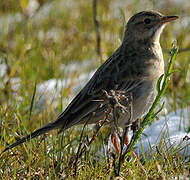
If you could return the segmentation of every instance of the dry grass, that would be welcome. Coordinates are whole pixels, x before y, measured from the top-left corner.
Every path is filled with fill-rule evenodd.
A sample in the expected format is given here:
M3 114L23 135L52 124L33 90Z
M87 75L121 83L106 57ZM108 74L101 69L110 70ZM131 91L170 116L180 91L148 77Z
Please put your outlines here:
M75 92L71 88L74 84L74 80L79 74L75 73L70 76L60 68L63 64L67 64L71 61L83 61L87 60L96 61L98 66L100 61L96 52L96 33L93 21L92 1L84 2L82 0L74 1L49 1L47 4L39 0L40 4L38 10L34 13L33 17L28 17L26 6L16 1L8 0L10 1L3 0L0 6L0 20L8 24L8 15L14 19L7 29L2 22L0 28L0 57L3 61L7 59L7 64L9 68L7 72L8 80L16 77L20 78L20 88L12 90L10 81L4 82L4 77L0 77L0 81L5 86L1 88L0 99L0 151L6 146L6 142L10 144L14 142L15 138L19 138L40 127L41 125L51 121L56 118L58 113L62 111L67 105L64 100L69 95L74 96ZM4 179L65 179L63 178L73 179L74 168L68 163L75 154L80 140L81 126L70 129L59 135L53 132L46 137L41 137L30 141L6 153L0 155L0 176ZM170 4L170 1L166 1L161 4L157 2L148 1L143 5L143 9L155 9L169 15L178 15L182 18L178 22L171 24L165 29L161 39L161 44L164 50L164 57L168 60L169 54L168 54L172 41L176 38L181 51L177 58L174 65L179 71L172 78L166 96L168 104L168 112L173 111L179 108L184 108L190 105L190 76L189 72L190 62L189 40L190 34L190 23L189 19L183 17L189 17L190 7L186 6L181 3L180 5ZM151 155L151 159L145 155L139 158L143 164L144 170L138 165L136 159L132 156L130 160L124 162L121 168L121 176L124 179L167 179L185 177L189 176L190 163L184 161L183 157L176 149L170 148L168 152L163 148L165 141L161 141L158 151ZM142 3L139 1L127 1L127 2L111 0L112 1L104 0L99 2L97 11L101 25L101 38L102 56L104 60L118 47L122 38L125 22L134 12L142 10ZM109 163L104 148L109 136L107 128L102 128L97 139L89 149L79 160L78 165L77 179L109 179L114 177L113 169L112 158ZM72 79L70 84L60 95L64 101L59 100L56 107L51 103L46 105L40 113L33 108L32 97L35 87L35 83L39 84L52 78ZM90 137L93 135L91 126L83 132ZM40 16L44 11L52 7L49 13ZM40 97L34 97L34 104ZM83 73L83 69L77 72Z

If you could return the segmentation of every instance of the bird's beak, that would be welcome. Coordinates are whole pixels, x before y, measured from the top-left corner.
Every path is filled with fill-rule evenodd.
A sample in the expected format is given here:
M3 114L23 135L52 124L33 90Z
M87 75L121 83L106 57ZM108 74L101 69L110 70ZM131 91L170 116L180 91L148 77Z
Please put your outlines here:
M164 16L160 21L160 23L165 24L165 23L173 21L179 18L178 16Z

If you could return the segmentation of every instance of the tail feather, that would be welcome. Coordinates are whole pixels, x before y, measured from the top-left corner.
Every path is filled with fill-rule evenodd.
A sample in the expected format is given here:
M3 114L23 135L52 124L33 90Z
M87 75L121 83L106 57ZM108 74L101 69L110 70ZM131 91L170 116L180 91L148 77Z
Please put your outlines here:
M45 133L57 128L58 128L56 124L57 123L52 122L54 123L50 123L46 125L35 131L27 136L26 136L23 138L17 141L11 145L5 148L2 152L2 153L7 151L27 141L28 140L32 139L43 134L45 134Z

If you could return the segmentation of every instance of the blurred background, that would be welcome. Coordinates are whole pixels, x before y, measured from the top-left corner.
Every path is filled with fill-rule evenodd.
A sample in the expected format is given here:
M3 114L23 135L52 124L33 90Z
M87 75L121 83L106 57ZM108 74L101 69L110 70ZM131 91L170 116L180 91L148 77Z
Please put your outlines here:
M135 13L144 10L155 10L167 15L178 15L180 19L169 24L164 30L161 36L160 42L164 53L164 57L166 65L170 56L170 50L174 41L179 47L179 52L175 61L174 67L177 71L171 77L170 83L164 98L166 103L165 109L162 113L166 115L179 109L184 109L190 106L190 3L185 0L119 0L76 0L1 0L0 5L0 116L0 145L0 149L5 148L5 142L11 143L15 141L15 137L22 137L42 125L55 119L64 109L72 99L86 83L100 65L120 46L123 36L126 23L131 16ZM52 164L51 163L62 158L61 162L69 163L69 158L64 153L71 154L76 153L76 148L78 144L80 132L76 132L74 127L68 132L64 132L66 137L61 136L57 137L50 136L48 141L50 145L46 150L46 143L39 145L45 149L41 150L37 145L36 152L39 156L33 155L34 153L26 149L19 151L14 150L17 156L12 155L13 160L7 156L0 164L8 174L17 171L9 168L9 164L14 165L17 170L24 167L26 170L28 166L25 162L33 166L36 161L36 169L38 169L38 164L46 165L48 172ZM45 152L55 152L59 152L53 155ZM37 158L41 157L42 162ZM58 153L63 153L62 156ZM31 148L30 144L27 145Z
M123 36L125 24L134 13L144 10L156 10L167 15L179 15L180 19L166 27L161 37L161 45L163 49L165 61L168 61L169 53L173 41L176 40L180 50L174 67L179 71L173 75L167 94L169 111L175 109L188 106L190 101L190 26L190 5L187 1L171 0L163 0L159 1L153 0L141 1L105 0L97 1L96 14L96 19L99 23L100 45L99 53L97 53L97 33L94 18L94 1L72 0L21 0L17 1L13 0L1 0L0 7L0 68L0 86L1 90L0 99L0 104L11 102L10 98L17 98L21 100L24 96L29 103L34 90L35 82L39 84L51 79L71 79L63 87L61 81L59 85L59 97L67 97L71 95L69 102L74 95L84 84L84 83L99 65L110 56L121 43ZM82 76L81 85L77 79L83 73L87 73L86 78ZM27 108L27 101L22 100L20 105ZM79 87L71 88L77 81ZM53 81L53 88L57 84ZM66 103L60 101L55 104Z

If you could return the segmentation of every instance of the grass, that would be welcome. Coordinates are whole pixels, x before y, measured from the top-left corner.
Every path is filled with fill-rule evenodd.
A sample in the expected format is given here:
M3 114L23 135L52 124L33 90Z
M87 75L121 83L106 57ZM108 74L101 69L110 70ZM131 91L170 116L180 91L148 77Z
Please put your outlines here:
M82 0L76 1L70 1L70 5L65 1L49 1L49 5L40 0L41 4L33 17L28 17L26 6L15 1L10 0L8 1L3 0L0 6L0 14L2 19L8 24L8 16L14 17L19 13L21 18L13 21L7 28L0 26L0 57L4 62L7 58L7 63L10 68L6 75L0 78L0 82L4 85L1 89L0 98L0 151L6 146L6 142L10 144L14 142L15 138L19 138L38 128L42 125L53 120L57 117L57 112L61 112L66 106L64 99L71 95L74 97L75 94L72 88L74 81L84 70L80 69L75 73L67 73L65 69L60 68L63 64L67 64L74 61L82 62L88 60L95 61L98 68L100 61L96 53L96 35L93 22L92 9L92 2L89 1L84 4ZM69 164L71 159L76 153L80 137L82 127L74 127L58 136L54 131L46 138L41 137L30 141L0 156L0 176L4 179L21 179L25 178L30 179L63 179L65 178L72 179L74 171ZM157 2L148 1L143 7L145 9L149 8L159 10L165 14L174 15L178 15L182 18L178 22L168 25L165 29L161 37L161 42L164 52L164 58L168 59L169 55L168 52L174 38L176 38L180 47L178 56L174 64L174 68L179 70L171 79L166 95L167 103L167 110L170 112L180 108L184 108L190 105L190 88L189 84L190 80L189 71L190 63L189 59L190 51L184 51L180 53L180 50L190 47L189 41L190 33L190 26L184 26L183 17L188 16L190 9L184 6L172 4L168 10L164 8L170 2L165 0L165 6L161 7ZM121 176L125 179L146 179L148 174L149 179L170 179L174 177L186 176L189 172L190 164L183 159L178 150L171 148L166 151L163 137L157 152L153 153L150 160L145 154L142 158L144 159L143 164L145 172L138 166L136 161L133 157L128 161L124 161L121 170ZM111 55L114 50L118 47L123 36L123 31L126 21L133 13L141 10L142 5L140 1L130 1L126 3L120 2L121 6L114 1L103 0L98 3L98 13L101 25L102 49L102 55L104 60ZM105 127L99 134L95 142L79 161L77 179L108 179L114 175L113 170L112 163L107 163L107 156L101 153L104 146L108 138L108 131ZM70 85L61 92L59 96L64 100L56 100L57 106L55 107L52 103L46 104L40 113L33 107L39 98L35 93L36 85L52 78L71 79ZM14 90L9 83L5 83L5 76L10 80L12 78L20 78L20 88ZM90 137L92 136L92 128L87 128L84 133ZM49 14L45 14L45 10L52 7ZM41 16L43 10L45 15Z

